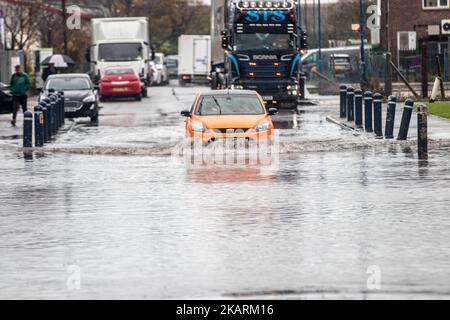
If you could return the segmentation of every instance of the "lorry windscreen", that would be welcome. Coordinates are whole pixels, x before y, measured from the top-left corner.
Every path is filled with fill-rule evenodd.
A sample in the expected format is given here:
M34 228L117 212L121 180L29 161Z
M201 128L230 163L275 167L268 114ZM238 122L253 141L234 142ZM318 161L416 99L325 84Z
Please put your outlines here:
M273 51L280 50L292 50L294 44L291 34L281 34L259 33L253 34L236 34L235 50L240 51L246 51L269 50Z
M99 44L99 61L130 61L141 60L143 57L143 49L141 43L111 43L107 44Z

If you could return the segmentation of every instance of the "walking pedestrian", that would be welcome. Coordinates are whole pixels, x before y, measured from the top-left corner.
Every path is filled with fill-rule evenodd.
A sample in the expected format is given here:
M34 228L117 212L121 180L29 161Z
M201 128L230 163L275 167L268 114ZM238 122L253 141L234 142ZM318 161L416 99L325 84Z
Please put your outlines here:
M54 63L50 63L49 65L43 72L42 78L45 83L47 79L50 75L58 74L58 70L56 68Z
M24 113L27 111L27 93L30 88L31 84L30 80L27 74L21 71L21 65L16 65L15 68L15 73L12 75L10 84L11 92L13 99L13 118L11 122L12 126L16 126L17 113L18 113L20 106L21 106Z

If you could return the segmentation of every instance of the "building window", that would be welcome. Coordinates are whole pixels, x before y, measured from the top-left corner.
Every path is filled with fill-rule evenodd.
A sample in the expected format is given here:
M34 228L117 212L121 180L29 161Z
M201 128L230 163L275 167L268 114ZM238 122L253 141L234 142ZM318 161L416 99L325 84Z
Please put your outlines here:
M424 10L425 9L429 9L444 8L449 8L449 4L450 0L422 0Z

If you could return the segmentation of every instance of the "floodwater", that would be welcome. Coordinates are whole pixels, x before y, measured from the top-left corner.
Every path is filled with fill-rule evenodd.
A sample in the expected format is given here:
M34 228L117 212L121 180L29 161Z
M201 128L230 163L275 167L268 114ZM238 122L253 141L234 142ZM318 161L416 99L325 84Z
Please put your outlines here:
M112 103L104 108L103 124L98 127L77 125L61 135L52 152L38 153L29 158L13 149L0 149L0 298L51 299L105 299L238 298L242 297L273 298L450 298L450 160L448 147L433 146L428 163L418 163L414 146L381 144L362 148L341 148L336 141L353 143L361 138L327 123L320 109L299 114L298 128L294 119L280 135L281 151L262 162L226 163L195 163L170 153L171 149L183 140L182 121L174 115L184 106L182 101L165 112L150 113L156 122L133 116L128 123L129 136L123 126L113 124L122 122L120 114L114 117L113 112L129 106ZM301 142L317 147L319 152L294 148ZM164 140L162 129L176 133ZM154 125L161 117L174 120ZM192 93L184 99L186 104L192 99ZM115 139L106 141L112 131ZM99 141L108 146L102 151ZM141 147L149 154L139 154Z

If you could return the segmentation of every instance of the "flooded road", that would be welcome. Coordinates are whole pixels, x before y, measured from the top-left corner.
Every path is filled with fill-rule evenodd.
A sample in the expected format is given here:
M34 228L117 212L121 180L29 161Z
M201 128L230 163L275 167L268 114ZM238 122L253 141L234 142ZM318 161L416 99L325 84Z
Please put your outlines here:
M176 88L178 94L172 95L172 88L151 88L151 98L139 103L116 102L104 104L99 127L81 123L70 124L51 147L54 151L35 154L32 160L26 160L21 152L8 148L0 150L0 257L0 298L143 299L265 297L296 298L450 298L450 160L448 147L433 147L428 163L418 164L414 148L395 144L351 149L342 146L360 142L364 138L325 121L326 107L304 107L297 120L289 112L277 120L286 128L280 133L281 151L276 157L276 165L258 164L189 165L171 155L171 150L184 139L183 120L179 115L180 110L188 108L197 88ZM368 285L372 270L376 270L379 287ZM311 149L304 153L299 146L310 144ZM77 286L71 285L75 274Z

